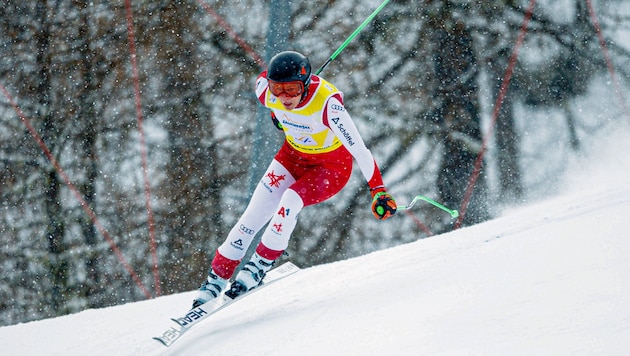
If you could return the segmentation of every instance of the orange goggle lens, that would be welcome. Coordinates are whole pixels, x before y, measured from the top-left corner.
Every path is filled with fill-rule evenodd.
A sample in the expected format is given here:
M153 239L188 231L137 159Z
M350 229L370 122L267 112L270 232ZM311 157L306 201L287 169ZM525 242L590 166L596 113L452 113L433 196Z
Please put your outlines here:
M283 94L290 97L296 97L300 95L304 92L304 85L301 81L283 82L276 82L269 80L269 88L271 92L274 96L278 97Z

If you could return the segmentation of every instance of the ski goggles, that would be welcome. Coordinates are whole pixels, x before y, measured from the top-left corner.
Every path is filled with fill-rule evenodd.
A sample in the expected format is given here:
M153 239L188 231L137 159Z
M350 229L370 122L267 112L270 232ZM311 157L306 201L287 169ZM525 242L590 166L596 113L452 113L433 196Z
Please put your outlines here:
M296 97L301 95L304 91L304 85L301 81L281 82L276 82L269 80L269 89L272 94L277 97L283 94L289 97Z

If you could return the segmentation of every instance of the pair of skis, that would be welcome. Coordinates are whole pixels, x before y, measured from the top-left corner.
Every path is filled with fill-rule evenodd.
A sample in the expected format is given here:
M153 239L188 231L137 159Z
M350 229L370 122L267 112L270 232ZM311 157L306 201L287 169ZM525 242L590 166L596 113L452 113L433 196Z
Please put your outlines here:
M182 335L203 320L223 309L235 302L273 283L297 272L300 268L290 262L286 262L280 266L269 271L264 278L261 285L233 299L223 294L217 298L190 310L183 315L171 319L175 324L167 329L159 336L153 337L153 339L158 341L167 347L171 346L174 342L181 338Z

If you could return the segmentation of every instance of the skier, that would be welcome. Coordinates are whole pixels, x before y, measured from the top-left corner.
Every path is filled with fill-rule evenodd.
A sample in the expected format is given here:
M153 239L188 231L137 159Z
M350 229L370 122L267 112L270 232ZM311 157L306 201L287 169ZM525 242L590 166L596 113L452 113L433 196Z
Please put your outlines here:
M317 75L311 74L311 67L307 58L298 52L286 51L274 56L269 63L268 70L261 73L256 80L255 92L261 104L270 109L273 122L277 128L284 131L285 140L258 184L245 211L229 233L225 241L217 250L211 264L211 268L193 303L196 307L220 295L245 255L256 233L269 222L251 259L238 273L226 294L232 298L259 285L266 272L272 267L274 261L283 254L296 223L298 214L304 207L323 202L338 193L348 183L352 170L352 157L356 160L368 184L372 198L372 210L376 218L384 220L395 214L397 206L393 198L386 190L378 167L371 153L365 145L343 103L342 93L333 85Z

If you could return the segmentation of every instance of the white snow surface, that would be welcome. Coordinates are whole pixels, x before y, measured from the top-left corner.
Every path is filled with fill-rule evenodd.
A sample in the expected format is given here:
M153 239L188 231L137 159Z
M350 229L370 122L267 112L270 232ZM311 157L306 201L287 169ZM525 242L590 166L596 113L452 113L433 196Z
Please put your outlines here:
M0 328L0 354L9 355L461 355L630 355L630 158L630 144L626 133L615 139L602 140L607 146L598 151L595 159L573 162L565 190L554 197L505 212L501 217L485 223L347 260L306 269L234 304L201 323L168 349L152 339L171 325L169 318L187 310L194 296L194 291L104 309L88 310L72 315ZM400 216L383 223L394 223Z

